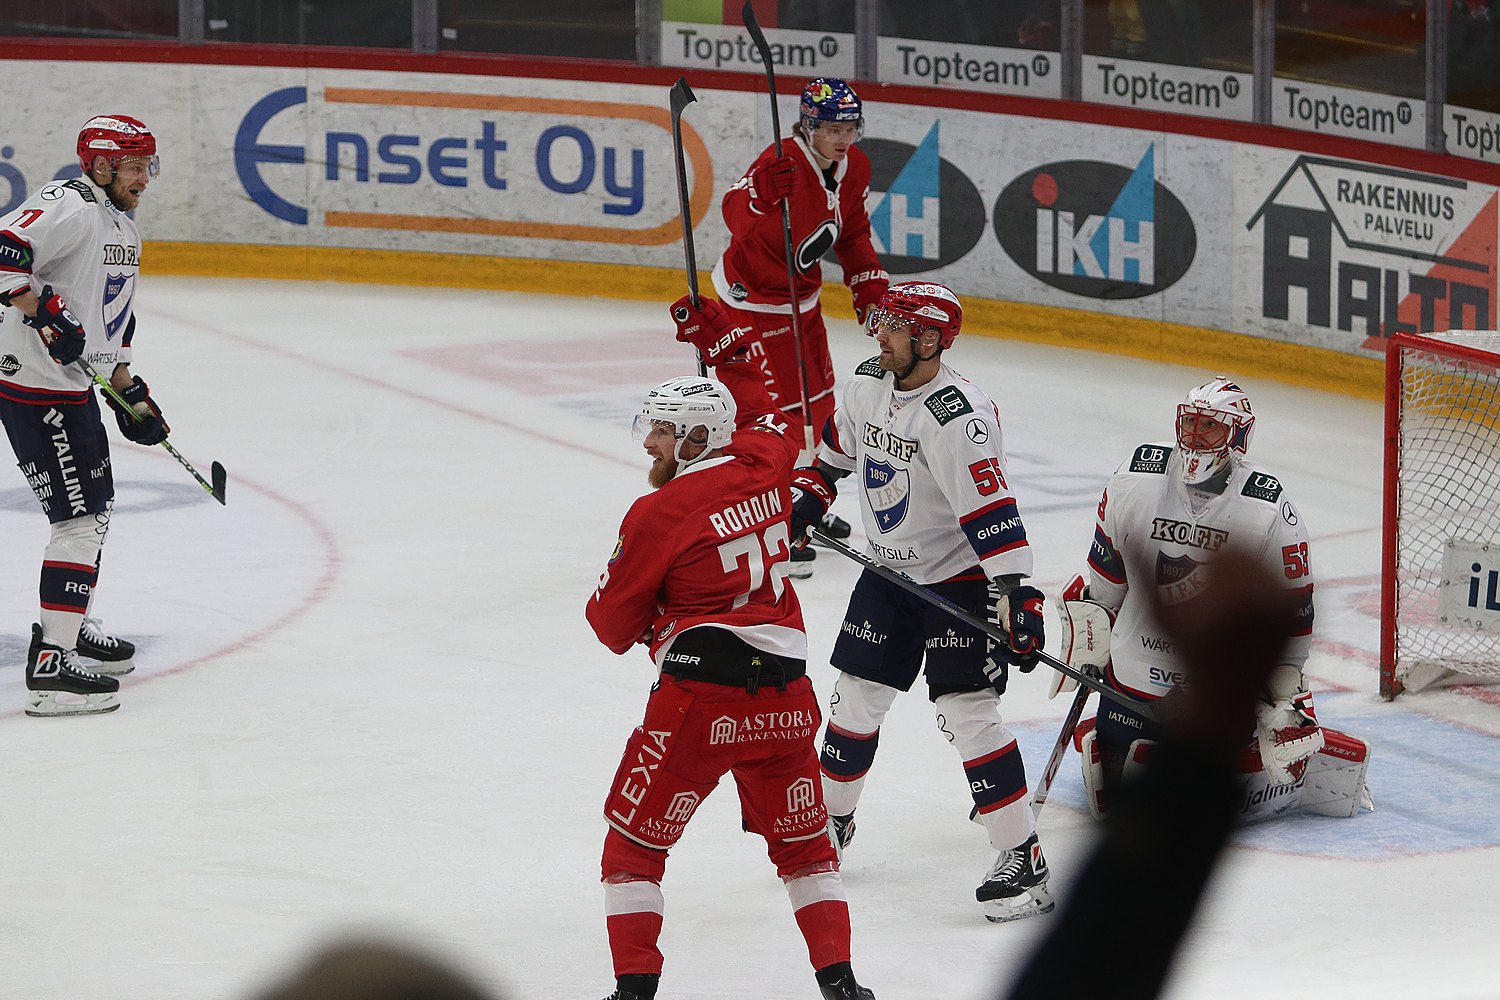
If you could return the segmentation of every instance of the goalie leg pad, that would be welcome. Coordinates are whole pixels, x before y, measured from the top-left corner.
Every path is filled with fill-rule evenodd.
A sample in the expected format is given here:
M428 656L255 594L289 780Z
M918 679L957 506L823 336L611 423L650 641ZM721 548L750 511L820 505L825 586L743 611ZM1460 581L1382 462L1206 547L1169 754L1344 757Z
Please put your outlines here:
M1110 643L1114 614L1105 606L1091 600L1065 600L1056 601L1061 627L1060 658L1076 669L1094 676L1103 676L1110 662ZM1060 692L1073 691L1078 682L1057 671L1053 676L1048 698Z
M1302 808L1318 814L1342 818L1352 817L1361 810L1374 811L1373 799L1365 782L1369 759L1369 744L1362 738L1336 730L1324 728L1324 745L1309 761L1305 772L1301 803Z
M941 695L934 703L937 725L962 758L978 821L985 827L991 843L997 850L1004 850L1026 840L1034 830L1034 816L1026 800L1027 788L1024 766L1015 737L1001 721L998 710L998 697L991 688L982 690Z
M1105 771L1102 750L1099 744L1097 731L1090 729L1082 737L1079 744L1084 791L1090 814L1096 819L1101 819L1106 811L1105 782Z

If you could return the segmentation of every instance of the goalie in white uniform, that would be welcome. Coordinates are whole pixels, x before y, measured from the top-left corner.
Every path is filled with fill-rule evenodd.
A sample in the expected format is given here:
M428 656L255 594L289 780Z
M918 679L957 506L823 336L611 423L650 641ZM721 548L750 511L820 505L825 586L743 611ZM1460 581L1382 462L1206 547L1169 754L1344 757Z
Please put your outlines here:
M1219 552L1234 548L1260 560L1296 594L1301 606L1299 627L1272 672L1240 767L1246 788L1240 816L1247 823L1302 809L1347 817L1374 806L1364 782L1369 750L1363 739L1318 725L1302 670L1310 646L1314 612L1307 529L1295 505L1277 478L1247 459L1255 419L1246 392L1227 378L1219 377L1192 390L1177 408L1176 445L1142 444L1112 477L1098 505L1095 535L1088 560L1090 581L1075 576L1058 601L1063 630L1061 654L1072 665L1098 675L1108 686L1137 700L1162 701L1162 711L1171 712L1172 692L1183 676L1183 665L1162 626L1149 611L1148 588L1154 587L1165 606L1188 601L1202 589L1205 565ZM1088 805L1096 818L1106 810L1116 784L1149 755L1155 731L1152 721L1105 697L1095 718L1081 724L1075 738L1081 752ZM1077 686L1059 673L1052 693Z

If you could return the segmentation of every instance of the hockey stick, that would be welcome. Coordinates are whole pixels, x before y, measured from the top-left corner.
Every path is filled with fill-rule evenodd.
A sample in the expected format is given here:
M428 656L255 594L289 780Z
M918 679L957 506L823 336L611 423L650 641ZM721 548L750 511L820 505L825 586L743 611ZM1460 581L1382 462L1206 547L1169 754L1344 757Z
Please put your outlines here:
M984 634L993 641L1008 646L1010 638L993 624L967 611L896 570L826 534L819 527L810 527L810 535L827 547L837 551L880 576L924 600ZM1158 720L1152 705L1107 687L1102 682L1039 649L1036 654L1038 660L1074 680L1082 687L1096 692L1154 722Z
M1055 745L1040 778L1031 803L1034 816L1039 814L1046 800L1056 775L1066 754L1066 748L1077 727L1091 691L1087 688L1080 685L1061 728Z
M194 479L222 505L226 505L225 490L227 483L227 474L223 466L215 460L211 466L212 484L205 480L196 470L165 438L160 443L188 472ZM106 379L84 359L80 358L76 362L85 373L125 412L129 413L136 422L144 422L145 418L129 405L111 383Z
M811 453L814 449L814 430L810 408L810 389L803 348L798 300L796 290L795 264L789 200L781 199L781 210L793 340L796 362L799 370L805 447ZM777 158L782 157L782 148L773 61L769 46L759 25L750 0L746 0L741 13L744 24L761 57L767 76L775 150Z
M671 89L669 98L680 212L683 231L683 241L690 300L696 309L701 303L698 286L698 277L683 146L681 131L681 115L688 104L695 102L696 98L684 77L680 77ZM695 350L699 375L707 377L707 367L700 351Z

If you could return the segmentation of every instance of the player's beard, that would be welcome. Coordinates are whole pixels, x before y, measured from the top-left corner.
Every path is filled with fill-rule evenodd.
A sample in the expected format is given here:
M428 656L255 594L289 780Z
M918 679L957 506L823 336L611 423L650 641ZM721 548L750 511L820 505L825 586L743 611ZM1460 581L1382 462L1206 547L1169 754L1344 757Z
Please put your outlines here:
M105 187L105 191L115 208L122 212L129 212L138 207L140 200L139 194L132 194L128 186L118 175Z
M656 458L648 472L648 481L653 489L659 489L674 478L678 468L678 464L675 457Z

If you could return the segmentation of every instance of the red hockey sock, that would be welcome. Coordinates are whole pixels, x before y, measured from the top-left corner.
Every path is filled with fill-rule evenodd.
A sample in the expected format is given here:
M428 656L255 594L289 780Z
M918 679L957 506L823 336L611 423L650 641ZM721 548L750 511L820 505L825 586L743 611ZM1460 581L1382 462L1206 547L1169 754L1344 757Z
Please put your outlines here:
M851 931L849 911L838 872L823 872L789 881L786 886L794 911L795 918L807 944L813 969L822 969L836 963L849 961Z

